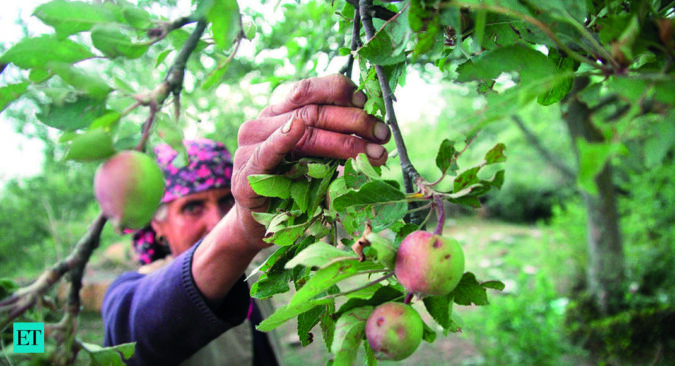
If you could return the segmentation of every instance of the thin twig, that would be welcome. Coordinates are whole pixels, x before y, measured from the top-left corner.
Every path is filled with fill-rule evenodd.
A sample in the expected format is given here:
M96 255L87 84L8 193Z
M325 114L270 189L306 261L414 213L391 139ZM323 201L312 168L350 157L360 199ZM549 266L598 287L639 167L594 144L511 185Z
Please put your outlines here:
M397 13L390 10L382 6L376 5L372 5L372 0L369 9L372 17L384 20L388 20L395 16ZM360 0L345 0L350 4L356 9L360 8Z
M445 222L445 210L443 201L440 196L434 195L434 205L436 206L437 218L438 220L434 232L435 235L442 235Z
M406 193L412 193L414 190L413 183L421 182L422 178L409 159L403 138L397 120L393 105L395 97L389 85L388 79L382 66L378 65L374 65L382 92L385 104L386 116L386 123L390 126L395 143L400 159ZM360 11L363 26L368 40L374 37L376 32L372 20L372 0L360 0ZM413 215L410 220L415 223L420 220L417 215Z
M340 73L344 74L347 78L351 79L353 69L354 59L354 52L361 46L360 35L360 30L361 20L359 8L355 6L355 12L353 22L352 34L351 45L351 52L349 56L347 64L341 69Z

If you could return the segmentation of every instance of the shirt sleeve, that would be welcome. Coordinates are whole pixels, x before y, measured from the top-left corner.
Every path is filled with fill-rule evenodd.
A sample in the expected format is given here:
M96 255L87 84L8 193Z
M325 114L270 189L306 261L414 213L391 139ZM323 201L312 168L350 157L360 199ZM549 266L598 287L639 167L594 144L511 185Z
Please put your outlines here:
M216 310L209 307L194 282L191 269L192 258L198 243L189 250L176 257L169 265L153 273L146 275L135 272L123 274L111 284L103 300L102 313L105 328L104 345L109 346L136 341L135 355L128 361L128 365L171 365L180 363L227 330L242 323L246 317L250 302L249 291L242 275Z

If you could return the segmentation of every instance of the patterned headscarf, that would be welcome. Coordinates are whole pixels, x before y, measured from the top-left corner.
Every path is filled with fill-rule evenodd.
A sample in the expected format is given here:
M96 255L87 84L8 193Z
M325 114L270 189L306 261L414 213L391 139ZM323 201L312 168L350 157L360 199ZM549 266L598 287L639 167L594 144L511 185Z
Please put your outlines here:
M230 153L222 143L207 139L185 140L184 143L188 158L187 165L178 168L173 164L178 153L168 145L164 144L156 146L154 150L159 165L164 175L166 183L165 190L161 203L167 203L184 196L216 188L223 188L230 187L232 174L232 165ZM170 252L168 246L159 242L150 224L133 234L132 242L140 264L148 264L158 259L164 258Z

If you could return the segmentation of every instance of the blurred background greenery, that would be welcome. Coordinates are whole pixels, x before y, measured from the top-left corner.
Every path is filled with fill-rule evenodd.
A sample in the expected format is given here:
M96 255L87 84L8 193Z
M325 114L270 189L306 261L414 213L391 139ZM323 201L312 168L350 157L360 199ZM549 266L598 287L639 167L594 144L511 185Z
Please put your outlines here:
M628 287L624 311L599 323L583 310L587 263L585 207L575 180L568 175L577 166L559 106L542 107L534 102L520 111L518 120L501 120L482 129L459 162L460 166L477 161L495 142L507 144L506 181L502 190L490 192L478 211L451 207L445 233L462 241L468 259L467 268L483 277L499 279L508 284L503 294L491 293L491 306L457 310L464 323L464 332L439 338L432 344L425 343L409 362L421 365L593 365L599 363L644 365L670 365L675 358L673 341L675 294L675 193L672 143L656 165L638 153L619 156L612 161L620 211L620 228L624 241ZM254 117L268 103L273 89L283 82L336 72L347 60L336 51L349 43L324 18L335 16L336 8L329 2L318 0L301 2L239 2L248 21L257 26L257 37L246 44L222 76L222 85L213 90L203 90L196 81L205 79L217 57L204 50L204 56L191 58L182 103L186 108L181 122L188 136L205 136L221 140L234 152L238 125ZM33 118L41 97L36 91L29 100L16 103L3 112L3 123L10 123L16 133L42 142L44 159L39 173L28 177L3 177L0 193L0 276L25 285L46 267L67 255L99 210L91 192L96 163L63 162L64 150L54 132ZM486 103L473 84L455 85L445 82L442 75L421 63L409 71L407 85L398 90L396 107L412 161L424 177L434 181L436 148L444 137L461 141L473 130L467 119ZM133 90L150 88L162 78L169 62L157 62L161 49L151 48L144 57L118 65L94 64L106 78ZM134 267L132 262L105 257L113 243L129 248L129 240L107 228L89 268L115 275ZM296 347L292 336L284 336L288 364L322 364L330 356L319 340L304 348ZM82 315L84 340L99 344L103 338L100 319L95 312ZM182 2L138 0L138 4L168 18L186 4ZM143 118L142 113L132 113L118 128L135 133ZM636 151L647 143L638 133L625 144ZM386 174L400 180L398 160L392 157ZM116 94L108 103L128 106L129 95ZM32 32L26 18L16 20L26 33ZM293 335L294 325L289 323L281 331ZM3 50L16 40L3 39ZM547 158L536 145L548 151Z

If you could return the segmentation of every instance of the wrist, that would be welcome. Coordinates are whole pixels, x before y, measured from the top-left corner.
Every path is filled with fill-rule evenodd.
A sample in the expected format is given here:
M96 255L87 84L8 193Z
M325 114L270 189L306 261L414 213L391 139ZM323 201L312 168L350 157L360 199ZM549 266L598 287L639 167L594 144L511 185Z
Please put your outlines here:
M252 211L239 205L235 205L231 212L233 216L234 225L236 229L233 234L237 235L237 239L248 246L250 249L261 250L273 245L262 240L266 232L266 228L255 220L252 215Z

